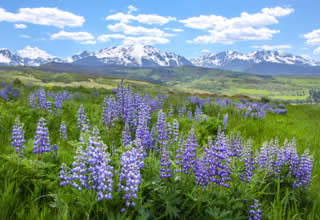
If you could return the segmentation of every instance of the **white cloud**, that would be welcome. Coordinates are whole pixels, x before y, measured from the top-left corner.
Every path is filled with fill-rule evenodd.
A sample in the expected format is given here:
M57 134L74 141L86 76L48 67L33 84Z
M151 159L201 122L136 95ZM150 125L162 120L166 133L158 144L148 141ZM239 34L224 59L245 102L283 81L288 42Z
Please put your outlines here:
M154 36L138 36L140 37L127 36L120 34L105 34L107 35L102 35L97 38L99 41L104 42L108 42L112 40L113 39L123 39L122 44L126 45L137 44L153 45L156 44L164 44L169 43L169 40L167 38Z
M135 16L131 14L118 13L107 16L105 19L108 20L112 20L119 21L122 23L127 23L131 21L136 21L143 24L150 24L148 25L154 24L163 25L171 21L175 21L177 19L174 17L170 17L172 16L166 17L165 17L153 14L140 14Z
M315 29L317 30L313 30L312 32L305 34L304 33L304 38L308 39L307 40L306 44L307 43L309 45L320 45L320 29Z
M314 56L315 55L319 55L320 53L320 47L319 47L317 48L313 51Z
M144 36L142 37L126 37L123 42L124 45L139 44L151 45L158 44L164 44L169 43L169 40L165 38L159 37Z
M292 48L291 45L257 45L255 46L250 47L253 48L260 49L269 50L275 50L288 49Z
M184 30L183 29L175 28L169 28L167 27L163 29L175 32L183 32Z
M23 24L14 24L14 28L17 29L23 29L27 28L27 25Z
M119 23L112 25L108 25L108 29L114 32L121 32L127 35L141 35L157 37L171 36L175 36L172 34L168 34L161 30L157 28L147 28L140 26L131 26L124 23Z
M308 39L307 40L306 43L309 45L313 46L317 46L317 48L313 50L313 54L315 55L319 55L320 53L320 29L317 29L313 30L313 31L306 34L304 34L304 38Z
M137 16L136 15L136 20L141 23L146 24L156 24L163 25L171 21L175 21L177 19L174 17L170 17L172 16L167 17L159 16L160 15L146 14L141 14Z
M182 20L178 21L184 24L187 27L195 29L208 29L213 27L226 21L226 18L225 18L221 16L211 15L205 16L207 15L201 15L198 17L192 17Z
M61 40L66 40L83 41L87 41L94 40L94 36L91 34L87 32L72 32L60 31L60 32L52 34L51 37L52 40L58 39Z
M98 40L102 42L107 42L111 40L112 39L123 39L127 37L125 35L117 34L105 34L107 35L102 35L98 37Z
M31 38L31 36L27 35L21 35L18 37L25 38Z
M269 40L272 38L273 34L281 32L278 30L273 30L266 28L257 28L249 27L237 29L238 28L231 28L233 27L222 30L211 30L209 35L205 35L199 36L192 40L187 41L187 43L215 43L232 44L237 41L259 40Z
M294 12L294 9L290 8L283 8L279 7L276 7L272 8L263 8L262 11L265 15L266 14L277 17L286 16Z
M135 16L130 14L118 13L114 14L113 14L106 17L105 19L108 20L121 21L123 23L127 23L131 20L135 20Z
M18 13L14 13L8 12L4 9L0 7L0 21L13 22L22 22L42 25L53 26L60 28L69 27L77 27L81 26L85 21L84 17L76 15L72 13L66 11L60 10L57 8L48 8L43 7L39 8L20 8Z
M89 45L96 44L96 41L94 40L86 40L88 41L84 41L80 42L80 44Z
M138 11L138 9L132 5L129 5L128 8L128 13L131 14L133 12Z
M210 53L210 50L206 49L201 50L202 53Z
M238 41L255 40L267 40L272 39L273 35L280 32L279 30L275 30L267 28L266 26L279 23L277 17L285 16L291 14L295 10L290 8L285 8L278 7L274 8L264 8L260 13L251 14L244 12L238 17L230 18L214 15L201 15L197 17L192 17L179 21L187 27L195 29L199 29L208 30L209 34L199 36L192 40L186 41L189 43L218 43L231 44Z
M39 58L45 58L43 59L53 58L53 56L49 54L45 51L40 49L37 47L32 47L28 45L23 49L18 51L18 54L22 57L34 59Z

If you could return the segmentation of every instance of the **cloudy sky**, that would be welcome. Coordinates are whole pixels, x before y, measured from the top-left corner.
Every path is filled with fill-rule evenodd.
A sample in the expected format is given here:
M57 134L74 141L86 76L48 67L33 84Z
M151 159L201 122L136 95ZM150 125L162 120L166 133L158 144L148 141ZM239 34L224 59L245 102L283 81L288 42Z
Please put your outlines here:
M211 0L163 0L159 1L143 0L128 1L124 0L82 0L30 0L26 1L16 0L0 0L0 48L7 48L24 56L56 56L64 58L85 50L92 51L123 44L143 43L152 45L164 51L171 51L189 58L196 57L208 52L215 53L226 50L234 50L245 53L258 49L264 49L281 50L295 54L309 56L315 59L320 59L320 1L316 0Z

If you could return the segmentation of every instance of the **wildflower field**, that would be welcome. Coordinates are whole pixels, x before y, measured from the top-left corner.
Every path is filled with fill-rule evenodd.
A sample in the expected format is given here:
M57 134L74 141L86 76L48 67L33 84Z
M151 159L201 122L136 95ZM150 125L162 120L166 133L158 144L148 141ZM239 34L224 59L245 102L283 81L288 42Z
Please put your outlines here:
M133 88L125 81L112 89L43 87L9 83L0 83L0 186L0 219L7 219L320 219L320 131L320 105L286 105L279 103L264 103L257 100L183 96L154 91L146 93L142 86L137 89Z

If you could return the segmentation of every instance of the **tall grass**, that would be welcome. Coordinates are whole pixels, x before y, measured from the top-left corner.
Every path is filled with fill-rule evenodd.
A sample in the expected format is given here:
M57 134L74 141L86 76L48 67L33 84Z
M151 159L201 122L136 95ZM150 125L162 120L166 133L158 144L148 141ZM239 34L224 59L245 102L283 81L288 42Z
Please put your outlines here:
M241 170L236 170L232 174L232 181L229 189L212 185L207 189L197 186L193 176L183 176L177 175L170 179L161 179L159 170L160 164L158 152L150 152L145 161L145 166L142 170L142 180L137 201L137 206L121 213L120 210L124 205L121 194L114 189L112 200L97 202L97 197L95 193L87 190L79 191L71 187L60 187L58 175L61 163L67 163L70 167L78 143L79 133L76 122L77 110L82 103L91 124L99 127L102 141L109 146L109 153L112 143L116 148L116 152L111 156L115 167L119 167L119 158L124 149L121 145L121 132L124 125L118 122L113 129L106 130L102 124L101 115L104 95L109 95L111 91L99 90L99 96L92 95L93 90L83 88L71 89L73 93L79 93L73 99L65 102L61 114L50 114L43 110L29 108L28 98L29 92L35 89L24 87L20 98L6 102L0 99L0 187L0 219L248 219L250 207L253 203L254 199L258 199L262 204L261 208L265 219L320 219L320 196L319 191L320 175L320 136L318 130L320 126L320 107L313 105L304 105L288 106L288 115L278 115L268 114L266 119L244 119L234 108L221 109L214 104L204 106L204 112L209 118L208 122L193 122L184 117L179 119L180 130L186 134L194 125L200 146L205 146L208 136L215 136L219 125L223 125L221 119L216 118L219 112L221 116L228 112L229 116L227 134L240 132L247 139L251 138L255 147L261 147L264 141L269 141L277 136L281 144L286 139L296 138L297 148L301 154L308 147L315 158L312 181L308 190L294 190L286 180L270 178L263 172L257 172L249 185L239 180ZM55 158L49 154L38 157L32 154L33 140L36 128L36 123L41 116L47 119L51 143L58 145L58 154ZM17 116L24 125L26 144L25 158L21 158L13 152L13 148L10 146L11 130ZM184 96L170 96L168 101L163 106L166 112L171 104L175 107L182 104ZM69 141L65 142L59 140L59 127L62 120L66 122ZM156 111L152 117L151 122L156 123ZM189 104L188 107L195 109L194 105ZM58 87L52 90L59 91Z

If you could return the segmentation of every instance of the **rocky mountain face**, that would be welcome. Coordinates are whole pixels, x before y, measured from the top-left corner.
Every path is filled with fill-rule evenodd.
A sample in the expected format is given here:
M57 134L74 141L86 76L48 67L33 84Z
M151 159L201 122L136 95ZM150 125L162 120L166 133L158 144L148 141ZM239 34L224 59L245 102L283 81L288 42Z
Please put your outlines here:
M200 57L189 60L182 56L169 52L163 52L149 45L136 44L132 45L107 48L92 52L87 51L77 54L65 59L61 59L56 57L47 57L21 56L7 49L0 49L0 65L21 66L38 66L49 63L69 64L93 67L115 66L130 67L178 67L188 65L193 65L201 67L254 73L271 75L276 74L320 74L320 63L301 56L297 56L279 51L261 50L257 50L247 54L240 53L235 51L226 51L215 54L208 53Z
M247 54L240 53L233 51L229 51L221 52L216 54L208 53L198 58L191 59L191 61L194 65L202 67L213 68L236 71L249 72L264 74L297 74L320 73L320 63L303 57L290 54L279 51L262 50L258 50Z

